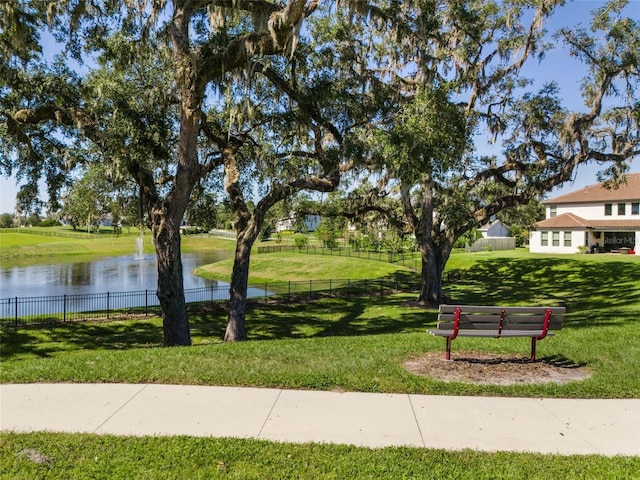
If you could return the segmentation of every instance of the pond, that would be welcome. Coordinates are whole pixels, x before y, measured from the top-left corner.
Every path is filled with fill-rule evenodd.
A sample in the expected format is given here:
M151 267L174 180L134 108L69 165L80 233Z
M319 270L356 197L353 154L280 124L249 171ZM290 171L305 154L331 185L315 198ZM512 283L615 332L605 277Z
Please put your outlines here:
M0 318L17 318L72 312L87 312L159 305L155 293L157 286L157 267L155 255L103 258L93 261L11 267L0 269ZM197 267L229 258L231 254L222 252L183 254L185 301L190 302L225 300L229 299L229 283L204 279L191 273ZM269 296L273 294L264 288L248 288L247 297Z
M144 290L155 290L157 286L157 264L154 254L138 257L134 255L121 257L111 257L88 262L79 262L0 268L0 298L43 296L73 295ZM191 273L196 267L229 258L229 252L182 254L185 289L224 284L225 283L204 279Z

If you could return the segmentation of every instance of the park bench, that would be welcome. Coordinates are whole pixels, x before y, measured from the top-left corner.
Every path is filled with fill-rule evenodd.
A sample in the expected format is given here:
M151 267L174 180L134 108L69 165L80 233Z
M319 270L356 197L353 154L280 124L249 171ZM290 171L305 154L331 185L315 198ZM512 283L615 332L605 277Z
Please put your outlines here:
M446 359L450 361L451 347L451 341L459 336L470 337L492 337L496 338L505 337L531 337L531 362L535 361L537 341L554 334L549 330L558 330L562 328L565 311L565 307L528 307L494 306L444 305L440 305L437 325L435 330L427 330L433 335L446 337Z

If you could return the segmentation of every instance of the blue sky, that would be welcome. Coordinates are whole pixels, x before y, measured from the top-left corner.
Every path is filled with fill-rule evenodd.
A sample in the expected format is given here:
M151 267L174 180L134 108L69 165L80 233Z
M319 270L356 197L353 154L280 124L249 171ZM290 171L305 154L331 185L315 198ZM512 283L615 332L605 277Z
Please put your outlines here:
M569 108L578 109L582 108L579 92L579 85L586 72L583 66L577 61L569 57L567 50L560 45L548 53L542 64L530 63L525 67L524 75L535 79L536 84L541 85L546 82L555 81L560 85L561 93L564 97ZM559 9L547 25L547 30L552 33L562 26L571 26L579 24L586 26L590 23L590 11L601 6L606 2L599 0L574 0ZM596 174L601 168L598 164L582 165L578 170L573 181L566 183L552 192L551 196L569 192L597 182ZM14 178L7 179L0 176L0 213L13 212L15 205L15 198L17 190ZM640 0L630 0L626 11L629 16L640 19ZM631 166L631 171L640 173L640 161L636 160Z

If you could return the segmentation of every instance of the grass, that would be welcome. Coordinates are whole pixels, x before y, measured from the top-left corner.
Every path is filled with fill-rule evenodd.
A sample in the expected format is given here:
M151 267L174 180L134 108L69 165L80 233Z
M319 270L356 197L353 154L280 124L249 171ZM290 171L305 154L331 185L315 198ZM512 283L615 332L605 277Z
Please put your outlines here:
M290 253L252 254L249 282L254 284L277 281L293 281L291 282L314 280L345 279L359 280L393 276L397 272L408 270L401 266L384 262L354 259L347 257L316 255ZM228 259L195 269L195 273L200 276L211 279L229 281L233 263L233 259Z
M436 394L523 396L589 398L640 398L640 338L637 325L564 329L560 334L539 343L539 358L588 366L594 374L588 380L561 385L547 384L500 386L447 383L411 374L402 367L403 361L426 351L443 351L444 342L425 333L425 327L433 324L434 313L413 310L401 305L409 298L398 295L381 303L379 299L324 300L306 308L300 306L258 307L251 310L249 327L254 341L223 345L218 341L223 331L225 318L223 313L194 318L194 347L177 349L156 348L160 341L160 324L158 320L135 323L65 325L59 328L10 330L5 333L2 371L0 377L2 383L27 382L109 382L255 386L281 388ZM453 352L469 349L524 356L529 352L527 339L475 340L457 339ZM335 306L338 301L346 311L341 314L327 312ZM638 317L629 315L628 322Z
M122 479L281 479L391 479L473 479L477 480L525 478L530 480L628 479L639 478L640 457L565 456L501 453L481 453L468 450L457 452L404 448L367 449L358 447L320 444L282 444L256 440L174 437L146 437L142 438L50 433L0 434L0 477L15 479L90 479L99 478Z

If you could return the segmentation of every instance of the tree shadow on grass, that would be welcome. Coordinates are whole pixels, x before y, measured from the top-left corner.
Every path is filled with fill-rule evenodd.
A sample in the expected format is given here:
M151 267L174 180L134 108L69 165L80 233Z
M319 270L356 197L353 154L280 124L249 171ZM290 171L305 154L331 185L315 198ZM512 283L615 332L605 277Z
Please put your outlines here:
M477 262L472 269L463 272L460 281L445 285L445 292L453 303L489 305L560 305L568 307L565 325L573 328L620 325L637 321L640 310L640 265L636 262L599 262L545 257L528 259L491 259ZM264 303L248 302L247 325L250 340L372 335L409 332L423 332L436 323L437 311L408 306L409 299L415 299L415 294L391 295L389 291L397 285L404 287L417 286L411 273L371 282L354 282L349 284L350 296L342 296L345 292L337 290L330 296L301 295L290 298L277 297ZM2 328L1 354L3 358L30 354L43 358L65 350L110 350L157 347L162 344L162 324L159 318L123 322L101 323L85 322L61 324L53 327ZM220 342L226 325L228 310L223 302L189 307L192 337ZM385 296L372 296L381 291L385 292ZM351 296L359 291L363 296Z
M25 327L18 329L4 327L0 333L2 340L1 357L5 359L16 356L29 355L45 358L62 351L71 350L119 350L131 348L156 347L162 345L162 329L157 319L120 322L88 322L66 323L43 327L41 326Z
M325 298L315 302L280 304L276 308L255 306L248 315L248 325L251 339L262 340L281 338L312 338L316 337L373 335L408 332L425 331L427 327L436 323L437 311L418 308L404 309L407 300L407 296L386 296L384 297L371 297Z
M640 265L634 262L591 262L570 259L550 258L528 259L492 259L476 263L473 268L465 272L462 281L448 286L446 290L453 303L488 305L559 305L567 307L566 324L575 327L622 324L635 319L640 308Z

